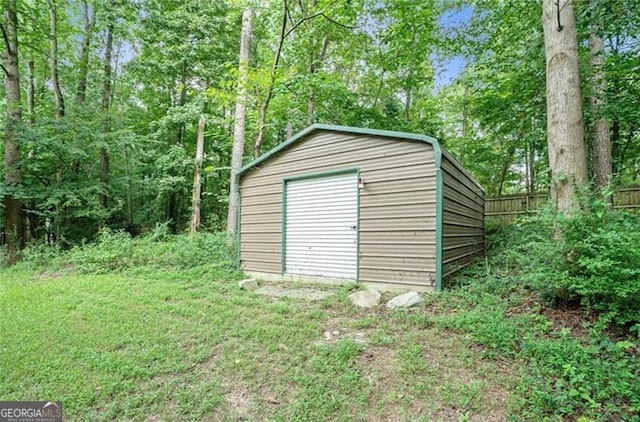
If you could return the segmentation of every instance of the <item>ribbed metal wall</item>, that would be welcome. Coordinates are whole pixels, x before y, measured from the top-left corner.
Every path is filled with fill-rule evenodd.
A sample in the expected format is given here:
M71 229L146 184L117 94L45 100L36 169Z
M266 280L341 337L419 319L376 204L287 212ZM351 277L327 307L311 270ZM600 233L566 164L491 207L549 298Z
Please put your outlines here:
M356 279L357 273L357 173L353 173L286 182L285 274L316 276L339 279Z
M484 193L481 188L471 177L468 173L449 157L445 155L442 162L442 167L444 178L443 231L443 277L451 274L470 262L473 258L484 255Z

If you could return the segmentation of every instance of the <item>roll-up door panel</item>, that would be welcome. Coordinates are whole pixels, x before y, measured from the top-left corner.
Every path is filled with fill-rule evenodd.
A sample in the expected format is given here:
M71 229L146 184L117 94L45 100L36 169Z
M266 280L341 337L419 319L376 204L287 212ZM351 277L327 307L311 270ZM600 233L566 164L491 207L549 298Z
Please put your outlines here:
M356 172L340 175L290 181L286 181L285 271L288 274L315 276L340 279L355 279L357 275L357 202L358 189Z

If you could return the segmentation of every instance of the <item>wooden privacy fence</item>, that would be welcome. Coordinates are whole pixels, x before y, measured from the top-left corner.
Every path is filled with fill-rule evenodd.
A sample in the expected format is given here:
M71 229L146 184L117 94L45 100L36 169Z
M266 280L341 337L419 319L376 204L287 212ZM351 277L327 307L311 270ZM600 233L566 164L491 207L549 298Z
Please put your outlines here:
M523 194L507 195L499 197L490 197L486 198L485 207L485 219L500 222L504 224L510 224L520 217L531 213L545 204L548 200L548 193L538 193L536 194ZM613 194L613 205L614 209L640 210L640 187L632 187L617 189Z

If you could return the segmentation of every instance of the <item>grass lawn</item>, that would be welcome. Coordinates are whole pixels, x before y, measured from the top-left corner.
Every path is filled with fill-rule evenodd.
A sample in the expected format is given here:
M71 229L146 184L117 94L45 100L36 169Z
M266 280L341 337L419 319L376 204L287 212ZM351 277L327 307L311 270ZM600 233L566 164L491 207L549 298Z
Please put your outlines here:
M354 308L347 299L348 288L339 288L335 295L320 302L273 299L238 289L233 274L203 267L189 271L130 271L99 275L48 273L24 270L0 270L0 400L61 400L67 420L171 420L282 420L337 421L506 420L510 393L519 381L519 361L514 358L489 356L466 335L448 326L437 303L413 312L392 312L385 309L365 310Z

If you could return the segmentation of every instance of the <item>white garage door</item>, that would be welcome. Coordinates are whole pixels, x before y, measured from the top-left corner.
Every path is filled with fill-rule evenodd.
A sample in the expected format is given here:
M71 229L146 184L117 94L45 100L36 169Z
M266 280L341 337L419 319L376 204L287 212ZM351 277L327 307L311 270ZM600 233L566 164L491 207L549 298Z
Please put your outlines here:
M285 273L290 274L314 276L342 279L357 279L357 204L358 186L356 173L346 174L286 182Z

